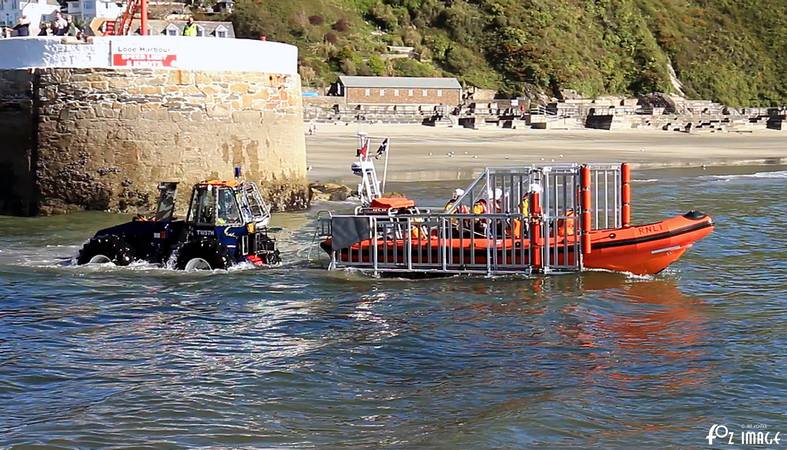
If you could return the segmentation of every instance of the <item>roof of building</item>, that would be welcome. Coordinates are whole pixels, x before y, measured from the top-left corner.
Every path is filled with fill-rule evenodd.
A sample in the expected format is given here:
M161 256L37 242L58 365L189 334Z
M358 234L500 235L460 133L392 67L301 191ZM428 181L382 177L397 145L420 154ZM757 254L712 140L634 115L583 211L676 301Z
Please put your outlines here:
M149 34L154 35L166 35L167 27L173 27L177 28L177 34L182 35L186 20L148 20L148 24ZM227 33L227 38L235 38L234 28L232 22L210 21L193 21L196 25L204 30L204 36L208 37L212 36L216 36L216 31L223 28ZM139 19L135 19L131 28L135 33L139 33Z
M365 76L339 76L340 83L346 87L367 88L428 88L451 89L461 89L461 86L456 78L407 77L387 77Z

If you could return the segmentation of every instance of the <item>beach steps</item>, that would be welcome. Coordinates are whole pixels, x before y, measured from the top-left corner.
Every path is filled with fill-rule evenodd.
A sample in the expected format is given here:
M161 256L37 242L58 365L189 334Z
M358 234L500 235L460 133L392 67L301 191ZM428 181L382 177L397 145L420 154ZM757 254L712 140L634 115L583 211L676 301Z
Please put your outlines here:
M505 129L579 130L588 128L606 130L644 129L691 133L748 132L767 129L778 130L787 129L784 123L787 110L776 108L750 108L737 110L709 101L681 101L668 108L657 106L637 107L628 105L602 108L595 103L591 109L581 104L583 114L577 115L555 114L557 110L545 108L522 113L518 108L498 108L495 103L474 104L470 107L458 107L451 109L445 106L393 105L339 105L335 96L304 100L304 118L305 122L330 123L405 124L476 129L500 128Z

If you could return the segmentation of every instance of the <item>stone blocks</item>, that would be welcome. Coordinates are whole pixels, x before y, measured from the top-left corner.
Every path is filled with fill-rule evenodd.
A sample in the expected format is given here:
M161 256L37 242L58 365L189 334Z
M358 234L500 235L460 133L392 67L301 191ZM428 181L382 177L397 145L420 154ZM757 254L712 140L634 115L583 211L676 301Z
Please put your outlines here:
M122 210L152 209L158 181L181 181L180 204L185 205L190 184L209 177L231 178L236 164L243 167L245 177L257 182L278 209L306 207L308 200L300 82L297 76L246 72L204 72L140 69L52 69L0 71L0 141L7 144L0 149L0 174L6 174L7 189L0 193L0 212L15 214L51 214L83 209Z

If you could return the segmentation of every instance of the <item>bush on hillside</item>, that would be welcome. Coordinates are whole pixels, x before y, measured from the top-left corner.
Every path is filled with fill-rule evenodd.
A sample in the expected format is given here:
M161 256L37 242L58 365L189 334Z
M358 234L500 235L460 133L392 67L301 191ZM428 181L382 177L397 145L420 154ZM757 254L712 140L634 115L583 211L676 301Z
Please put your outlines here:
M373 55L368 59L367 64L372 75L379 76L386 75L386 64L379 55Z
M393 71L395 76L414 77L430 77L439 76L439 73L434 68L429 65L421 63L415 60L407 58L400 59L393 60Z
M324 41L330 44L336 45L338 41L338 36L335 32L331 31L330 31L324 35Z
M341 18L335 22L332 26L332 29L338 32L345 32L349 30L350 26L348 22L345 18Z

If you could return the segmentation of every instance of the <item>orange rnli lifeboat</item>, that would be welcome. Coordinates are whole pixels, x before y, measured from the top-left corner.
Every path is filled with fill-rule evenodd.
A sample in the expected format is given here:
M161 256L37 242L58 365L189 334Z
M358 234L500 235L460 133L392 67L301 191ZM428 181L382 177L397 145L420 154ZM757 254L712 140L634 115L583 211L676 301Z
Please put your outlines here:
M606 164L570 164L505 168L488 168L465 189L457 189L443 211L434 213L417 207L414 201L403 197L387 198L379 194L366 200L352 215L332 215L320 219L321 248L331 257L330 269L352 268L377 274L392 273L400 275L470 273L493 275L497 274L574 272L591 269L627 272L640 275L657 274L679 259L693 244L711 233L715 227L711 217L697 211L642 225L631 225L630 167L626 163L618 165ZM369 177L374 186L374 167L366 160Z
M337 259L345 264L362 268L364 264L373 264L375 259L383 265L399 265L403 268L408 265L408 258L414 272L423 271L425 266L447 260L446 266L455 266L460 273L462 268L469 269L475 266L483 266L494 259L496 267L533 267L535 262L531 255L531 239L511 237L492 239L477 237L451 236L442 238L435 233L427 234L416 226L410 228L409 238L385 239L365 239L344 248L337 249ZM683 215L670 218L660 222L615 229L594 230L590 233L591 251L582 255L584 268L626 272L639 275L657 274L679 259L693 244L711 233L715 227L711 217L696 211L691 211ZM582 253L575 237L549 238L549 246L542 240L540 248L550 248L554 251L553 266L575 265L578 254ZM321 244L321 248L330 255L334 252L332 238L327 238Z

